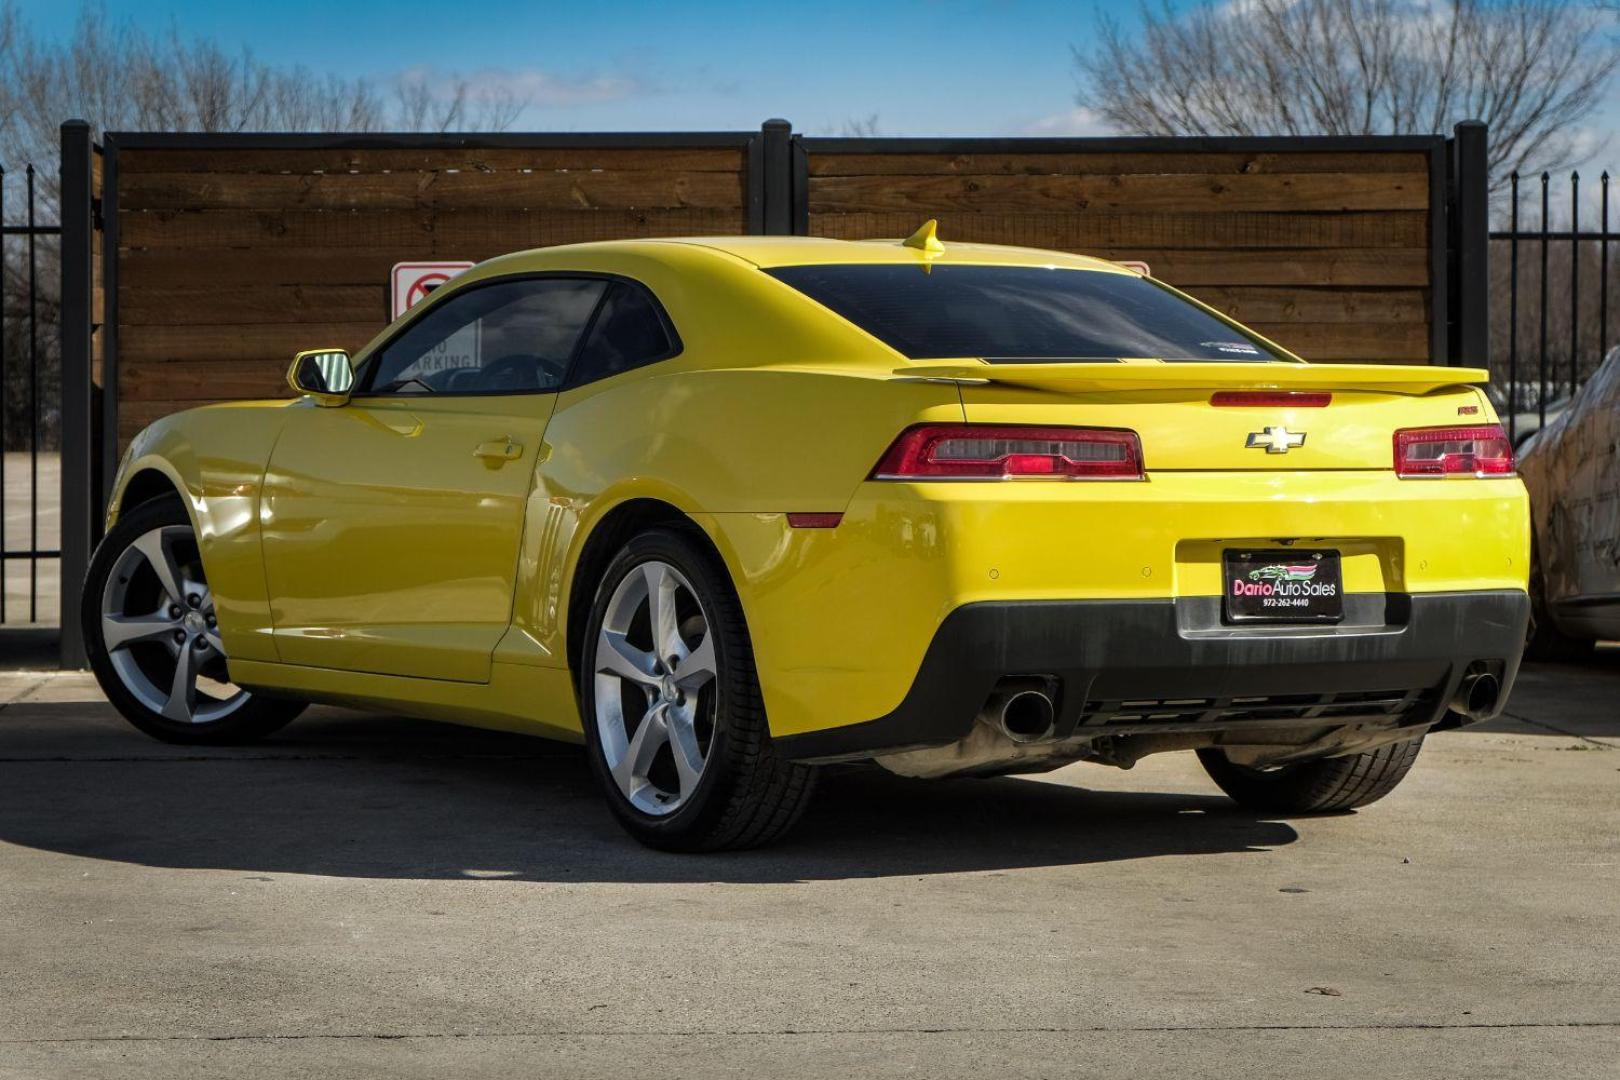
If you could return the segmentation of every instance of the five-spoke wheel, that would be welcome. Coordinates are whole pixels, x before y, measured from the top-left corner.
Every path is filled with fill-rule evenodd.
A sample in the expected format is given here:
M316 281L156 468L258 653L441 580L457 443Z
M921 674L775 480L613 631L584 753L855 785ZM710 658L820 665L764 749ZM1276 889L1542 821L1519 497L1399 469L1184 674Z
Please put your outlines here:
M697 789L714 733L716 657L708 619L690 582L670 563L655 559L642 563L620 580L611 597L597 637L595 676L595 722L609 770L621 793L638 809L657 816L675 811Z
M194 530L182 505L170 499L141 505L123 516L96 552L86 582L83 622L92 667L106 693L132 723L157 737L180 742L235 742L257 737L286 724L302 706L255 695L231 683L214 603L205 575Z
M736 592L713 551L694 530L668 527L649 530L631 540L609 564L598 588L584 642L579 684L587 746L614 812L635 837L653 846L678 850L706 850L751 846L769 841L791 827L809 800L813 770L778 759L773 752L745 625Z
M247 693L229 685L212 597L203 578L195 538L189 525L163 525L148 530L126 545L102 587L100 621L101 641L123 685L153 712L178 723L206 723L224 718L248 700Z

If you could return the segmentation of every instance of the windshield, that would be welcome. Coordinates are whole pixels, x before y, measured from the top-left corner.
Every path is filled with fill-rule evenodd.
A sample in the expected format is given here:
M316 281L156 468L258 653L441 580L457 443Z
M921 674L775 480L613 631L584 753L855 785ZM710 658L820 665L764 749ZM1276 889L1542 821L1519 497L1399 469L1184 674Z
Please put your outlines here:
M808 265L773 268L766 272L836 312L911 359L973 357L1002 362L1116 361L1124 357L1185 361L1271 361L1284 359L1259 341L1155 283L1132 274L1039 267L875 265Z

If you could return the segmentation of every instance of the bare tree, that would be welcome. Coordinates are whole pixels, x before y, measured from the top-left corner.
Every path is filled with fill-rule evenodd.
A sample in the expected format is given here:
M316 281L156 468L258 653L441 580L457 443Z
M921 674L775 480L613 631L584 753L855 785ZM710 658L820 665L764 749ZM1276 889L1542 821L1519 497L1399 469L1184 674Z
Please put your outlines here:
M879 115L876 111L864 117L854 117L845 121L840 130L840 135L846 137L859 137L866 138L875 137L880 134Z
M483 89L475 96L473 118L475 128L481 130L505 130L511 127L531 101L505 86L494 85Z
M478 89L453 75L447 84L400 77L392 110L371 81L263 63L245 49L236 53L211 40L184 40L177 31L155 36L129 24L113 23L101 8L85 7L72 33L59 42L38 37L21 17L15 0L0 0L0 166L6 166L4 220L13 224L26 217L24 164L36 164L37 218L42 222L59 221L57 159L60 123L71 117L83 117L97 130L200 131L311 131L444 130L467 125L499 130L513 123L526 104L496 80ZM59 244L54 236L35 241L35 287L30 289L26 242L8 238L0 264L0 303L4 304L5 377L0 382L0 409L5 410L7 438L15 447L37 413L46 445L54 442L59 358ZM35 349L28 338L33 313L40 373L37 411L30 391L29 368Z
M1493 176L1567 164L1596 149L1581 144L1579 125L1607 103L1606 90L1620 60L1609 19L1596 4L1558 0L1236 0L1218 5L1206 1L1190 11L1143 8L1141 29L1128 32L1112 17L1100 17L1095 47L1073 50L1081 86L1077 100L1123 131L1157 135L1440 134L1462 119L1483 119L1490 127L1489 165Z
M511 126L529 102L500 83L476 86L468 80L453 74L446 80L438 80L426 69L415 69L400 75L395 85L397 127L402 130L446 131L468 126L481 130L503 130Z
M458 81L447 99L436 92L425 72L413 71L401 76L395 86L396 104L401 128L405 130L447 130L459 121L466 106L466 83Z
M54 159L60 122L73 116L87 118L94 128L169 131L333 130L364 131L382 129L388 118L375 89L367 81L268 65L245 50L235 54L210 40L186 41L177 32L155 37L133 26L113 24L100 8L85 8L72 34L60 42L37 38L19 16L14 0L0 7L0 162L34 161L43 164ZM46 198L54 201L55 169L41 172Z
M154 36L131 24L114 24L100 7L85 7L73 32L62 42L39 39L22 19L15 0L0 0L0 163L53 160L60 122L71 116L83 117L100 130L201 131L441 131L467 127L500 131L514 123L528 103L497 79L480 86L454 75L439 80L420 70L402 74L393 85L392 109L372 81L265 64L246 49L234 53L213 40L184 40L177 31ZM54 198L54 170L50 170L50 197Z

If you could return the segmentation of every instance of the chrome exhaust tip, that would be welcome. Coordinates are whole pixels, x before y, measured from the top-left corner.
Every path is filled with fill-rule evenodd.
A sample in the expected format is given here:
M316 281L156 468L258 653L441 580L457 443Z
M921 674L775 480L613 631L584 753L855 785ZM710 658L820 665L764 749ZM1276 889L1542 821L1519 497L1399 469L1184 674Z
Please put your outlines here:
M1042 690L1024 689L999 696L999 700L993 701L991 711L999 730L1009 739L1017 743L1037 742L1052 737L1055 726L1055 707L1052 698Z
M1483 720L1493 715L1498 710L1501 687L1497 677L1486 672L1467 676L1462 680L1450 703L1450 709L1474 720Z

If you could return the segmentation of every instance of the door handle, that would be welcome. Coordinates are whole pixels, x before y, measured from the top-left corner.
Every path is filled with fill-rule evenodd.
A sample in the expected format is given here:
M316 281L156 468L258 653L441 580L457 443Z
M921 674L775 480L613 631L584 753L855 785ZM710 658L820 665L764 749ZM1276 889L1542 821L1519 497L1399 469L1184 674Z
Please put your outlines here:
M498 439L490 440L480 444L474 449L474 456L495 463L518 459L522 455L523 447L508 436Z

